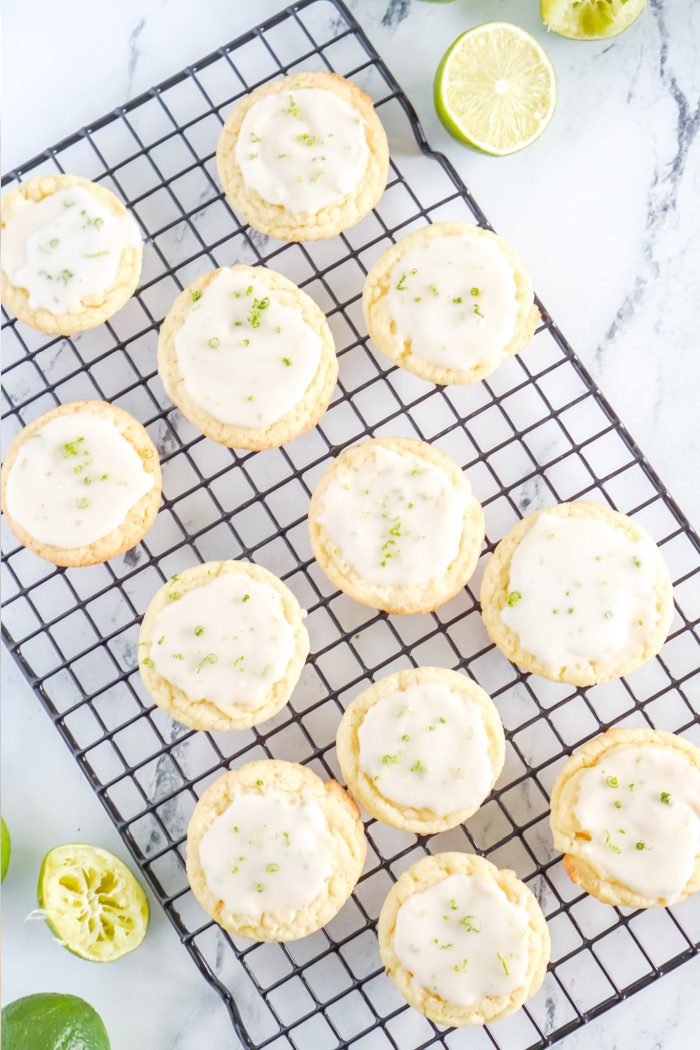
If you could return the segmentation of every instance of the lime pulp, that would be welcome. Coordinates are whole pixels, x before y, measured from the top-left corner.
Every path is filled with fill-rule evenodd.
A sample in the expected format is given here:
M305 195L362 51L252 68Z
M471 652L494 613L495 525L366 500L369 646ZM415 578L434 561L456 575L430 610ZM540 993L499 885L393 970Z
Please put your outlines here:
M642 13L646 7L647 0L541 0L540 9L541 17L547 29L567 38L582 41L606 39L616 36L625 31Z

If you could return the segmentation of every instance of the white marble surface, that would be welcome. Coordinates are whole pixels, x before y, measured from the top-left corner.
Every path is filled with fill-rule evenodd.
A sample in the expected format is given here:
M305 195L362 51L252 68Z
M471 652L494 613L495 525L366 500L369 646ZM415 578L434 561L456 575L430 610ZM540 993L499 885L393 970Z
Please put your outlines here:
M690 0L653 0L644 19L613 44L578 45L545 35L539 24L536 0L464 0L439 8L411 0L353 0L352 7L417 108L432 144L448 153L497 229L517 246L531 270L540 295L691 520L700 520L700 490L694 465L700 452L696 402L700 381L700 360L697 356L699 239L700 131L700 5ZM13 832L13 864L4 886L4 1001L37 990L64 990L84 995L99 1009L112 1035L114 1050L127 1046L155 1050L235 1047L220 1000L207 988L156 906L148 938L140 951L105 970L82 963L53 944L42 922L23 922L33 905L35 877L42 854L54 843L77 838L103 843L124 855L112 826L41 709L7 658L3 662L3 761L2 810ZM5 110L4 171L199 57L284 5L274 0L200 0L195 6L171 0L73 0L69 8L43 0L5 0L2 49ZM536 33L548 49L559 76L559 106L551 127L537 145L511 159L491 160L462 149L443 132L432 110L430 79L441 54L460 30L491 18L511 19ZM566 1041L571 1050L598 1047L679 1050L695 1043L697 1016L681 995L700 975L700 962L671 975Z

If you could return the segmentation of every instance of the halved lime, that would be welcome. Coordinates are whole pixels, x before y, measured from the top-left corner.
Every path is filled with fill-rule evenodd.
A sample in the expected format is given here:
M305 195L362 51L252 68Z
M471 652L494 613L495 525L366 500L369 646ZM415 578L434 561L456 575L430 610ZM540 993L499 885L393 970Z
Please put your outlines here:
M84 1000L76 996L56 993L38 993L15 1000L2 1009L2 1046L12 1050L110 1050L110 1043L106 1029L98 1013Z
M9 831L3 818L0 818L1 855L0 872L0 881L4 881L5 876L9 866L11 850L11 840Z
M448 131L461 142L490 155L504 156L524 148L540 136L550 121L556 105L556 79L552 65L540 45L524 30L510 23L490 22L464 32L449 48L437 69L434 85L434 97L437 113Z
M113 961L138 947L144 939L149 920L149 904L143 889L127 866L118 858L106 850L84 844L66 844L53 849L46 854L41 867L38 886L38 902L53 933L64 946L82 958L100 962Z
M611 38L623 32L636 20L646 7L647 0L541 0L540 11L542 19L546 27L560 35L575 40L587 41Z

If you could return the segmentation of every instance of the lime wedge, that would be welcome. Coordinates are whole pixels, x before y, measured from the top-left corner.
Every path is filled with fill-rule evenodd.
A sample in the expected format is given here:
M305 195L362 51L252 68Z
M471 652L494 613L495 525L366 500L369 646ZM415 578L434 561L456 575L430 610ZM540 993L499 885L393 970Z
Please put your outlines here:
M527 32L509 23L491 21L461 34L445 54L435 74L434 96L437 113L447 130L461 142L490 155L504 156L524 148L540 136L550 121L556 104L556 80L553 68L543 49Z
M127 866L115 856L103 849L84 844L67 844L52 849L44 858L39 875L38 902L53 933L64 946L82 958L102 962L113 961L138 947L144 939L149 920L149 905L143 889Z
M0 881L4 881L5 876L9 866L11 850L11 841L10 834L4 819L0 818L1 854Z
M38 993L15 1000L2 1009L2 1044L13 1050L110 1050L110 1042L104 1025L99 1015L85 1000L76 996L56 993Z
M541 0L540 11L543 22L547 28L562 36L576 40L587 41L611 38L625 31L639 16L645 9L647 0Z

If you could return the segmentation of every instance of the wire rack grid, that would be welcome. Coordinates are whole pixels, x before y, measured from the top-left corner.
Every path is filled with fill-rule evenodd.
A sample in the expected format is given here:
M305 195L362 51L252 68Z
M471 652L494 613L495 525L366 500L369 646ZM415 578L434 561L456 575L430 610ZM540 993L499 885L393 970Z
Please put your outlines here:
M673 909L633 913L601 905L569 883L552 848L548 825L548 790L570 750L613 723L650 724L697 737L700 700L698 641L700 546L691 528L541 305L543 321L528 351L473 388L436 388L374 356L364 333L360 304L363 276L375 258L407 230L447 217L489 224L445 157L430 150L414 111L349 11L337 0L301 0L257 28L13 171L2 185L43 173L78 172L112 188L129 203L146 237L142 283L131 302L103 327L69 339L46 337L3 314L3 412L5 440L53 405L95 396L121 405L144 423L159 449L163 467L163 504L156 522L140 546L104 565L60 571L20 548L5 528L3 638L95 790L198 968L224 1000L239 1039L247 1046L322 1050L340 1046L409 1050L432 1046L522 1050L549 1045L699 952L700 908L696 897ZM265 756L306 762L324 777L339 775L333 743L339 716L349 700L373 680L398 668L423 663L465 669L495 698L507 733L507 759L497 790L467 825L426 840L367 820L368 860L352 898L326 928L296 943L257 945L232 936L207 919L189 891L184 869L185 827L198 796L222 770ZM589 497L634 515L660 545L675 581L676 617L662 655L625 679L584 691L524 675L492 648L484 632L477 599L481 569L496 540L523 514L544 504ZM153 365L158 326L178 290L207 269L236 261L271 265L301 285L327 313L339 351L340 378L332 406L317 428L276 451L237 454L204 438L169 404ZM465 591L434 614L393 618L361 607L333 589L311 558L305 518L311 490L332 456L365 435L408 435L434 442L464 466L487 515L487 544L478 572ZM392 880L420 856L448 849L474 850L517 872L536 893L550 924L554 953L543 988L525 1007L493 1029L442 1030L408 1008L381 968L373 926ZM223 115L238 98L273 76L308 68L329 68L352 79L372 95L393 149L389 185L373 214L331 241L296 246L269 240L242 224L225 202L214 173L214 150ZM240 556L254 559L282 577L307 609L312 653L288 708L256 729L229 734L188 732L149 702L136 669L135 646L140 618L154 591L172 574L199 561Z

